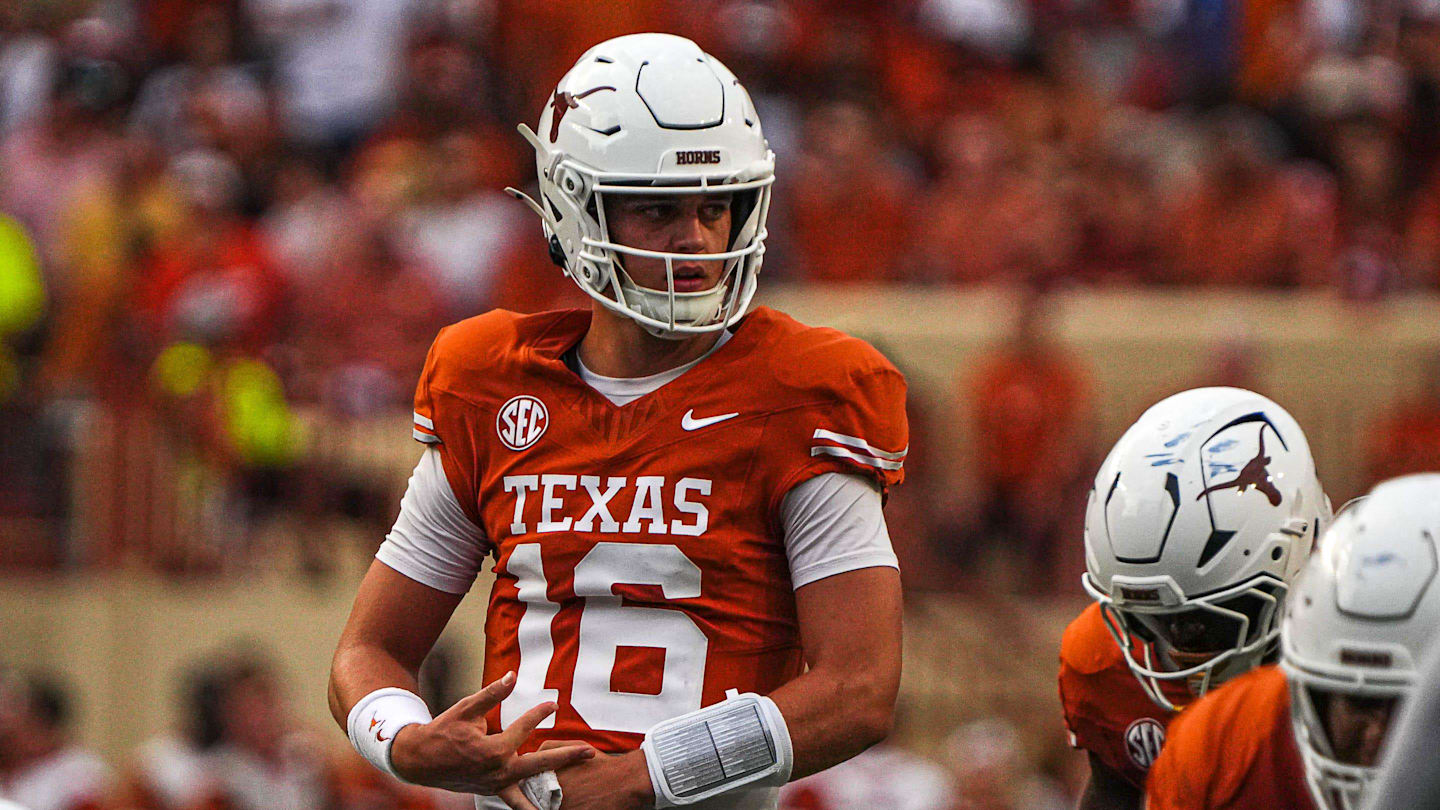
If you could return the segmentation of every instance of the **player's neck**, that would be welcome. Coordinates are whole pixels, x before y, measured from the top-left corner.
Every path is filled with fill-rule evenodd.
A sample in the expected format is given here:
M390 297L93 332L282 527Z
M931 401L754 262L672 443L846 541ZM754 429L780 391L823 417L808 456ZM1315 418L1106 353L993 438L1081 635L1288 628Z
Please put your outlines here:
M673 369L698 359L713 347L720 336L719 332L699 334L680 340L668 340L651 335L632 319L611 312L596 305L590 327L578 347L579 358L586 368L598 375L621 378L645 377Z

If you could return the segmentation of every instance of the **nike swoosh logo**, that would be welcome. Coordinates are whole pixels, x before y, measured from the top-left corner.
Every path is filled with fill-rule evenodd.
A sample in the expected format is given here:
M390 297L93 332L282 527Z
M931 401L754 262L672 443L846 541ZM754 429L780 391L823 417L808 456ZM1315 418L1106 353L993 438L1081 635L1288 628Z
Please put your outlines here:
M388 741L393 738L387 737L382 736L382 732L376 732L376 737L377 741L382 742Z
M731 413L697 419L693 415L693 409L690 409L683 415L681 425L684 430L691 431L706 427L739 416L738 412Z

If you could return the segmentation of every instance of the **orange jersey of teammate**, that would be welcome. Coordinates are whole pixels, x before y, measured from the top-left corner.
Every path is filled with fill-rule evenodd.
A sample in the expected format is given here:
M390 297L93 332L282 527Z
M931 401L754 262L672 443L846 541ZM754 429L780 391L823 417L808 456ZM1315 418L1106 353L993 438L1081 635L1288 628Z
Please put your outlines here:
M1213 691L1183 711L1171 725L1167 744L1152 768L1147 786L1147 810L1316 810L1306 787L1303 763L1292 732L1288 686L1282 672L1275 666L1265 666L1240 676Z
M1166 728L1175 714L1160 707L1147 696L1129 668L1122 652L1107 628L1099 604L1091 604L1067 628L1063 636L1060 655L1059 690L1065 720L1073 745L1094 755L1106 766L1139 789L1143 788L1147 773L1165 741ZM1167 683L1166 692L1172 701L1185 702L1191 698L1183 685Z
M466 514L482 529L496 561L486 623L485 683L516 670L517 688L488 719L492 728L504 727L538 702L556 700L559 711L528 741L527 751L550 739L582 740L610 753L633 749L655 723L724 700L727 689L767 694L801 673L802 658L791 575L780 517L782 499L794 486L825 472L857 473L872 478L883 491L901 480L907 437L904 377L869 345L832 330L807 327L778 312L760 307L737 325L726 342L677 379L621 407L585 383L565 360L589 328L588 310L525 316L495 311L443 329L429 353L415 399L416 437L439 448L445 476Z

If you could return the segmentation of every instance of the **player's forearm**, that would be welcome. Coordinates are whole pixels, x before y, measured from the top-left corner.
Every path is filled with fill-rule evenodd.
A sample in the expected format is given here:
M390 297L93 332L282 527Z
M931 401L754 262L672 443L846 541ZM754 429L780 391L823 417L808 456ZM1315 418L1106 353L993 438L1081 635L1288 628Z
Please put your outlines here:
M898 666L894 672L870 673L860 676L854 671L840 672L826 668L812 669L769 695L783 713L792 742L794 761L792 780L804 777L843 762L884 739L890 733L899 681Z
M793 763L790 779L798 779L845 761L886 737L890 730L899 679L898 665L892 673L887 667L863 676L822 666L809 671L769 695L783 714L792 745ZM615 779L603 783L603 793L616 798L620 806L645 810L655 807L655 794L644 753L637 750L603 763L614 769ZM572 778L565 787L568 796L571 792L590 794L595 789L577 784Z
M333 659L328 690L328 702L333 715L342 728L346 727L349 712L360 699L378 689L395 686L412 692L416 690L418 670L461 599L460 595L443 592L421 584L376 561L361 582L350 616L338 641Z
M796 591L798 617L809 670L770 695L783 715L792 741L794 761L791 778L799 778L838 764L885 738L890 731L901 672L902 650L902 602L898 570L886 567L875 567L843 573L805 585Z
M337 649L332 662L328 687L328 702L332 715L341 728L345 730L350 709L364 696L384 687L399 687L413 692L418 689L417 671L401 663L396 657L377 645L360 643L342 643Z

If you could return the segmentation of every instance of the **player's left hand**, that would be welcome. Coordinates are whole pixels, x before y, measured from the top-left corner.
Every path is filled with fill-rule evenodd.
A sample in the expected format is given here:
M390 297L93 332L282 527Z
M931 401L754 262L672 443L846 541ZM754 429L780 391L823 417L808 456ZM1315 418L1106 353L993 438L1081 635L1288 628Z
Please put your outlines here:
M646 810L654 806L654 796L644 752L636 750L625 754L597 756L590 760L564 768L556 772L563 794L561 810ZM550 747L573 746L575 742L549 741L540 746L542 751Z

